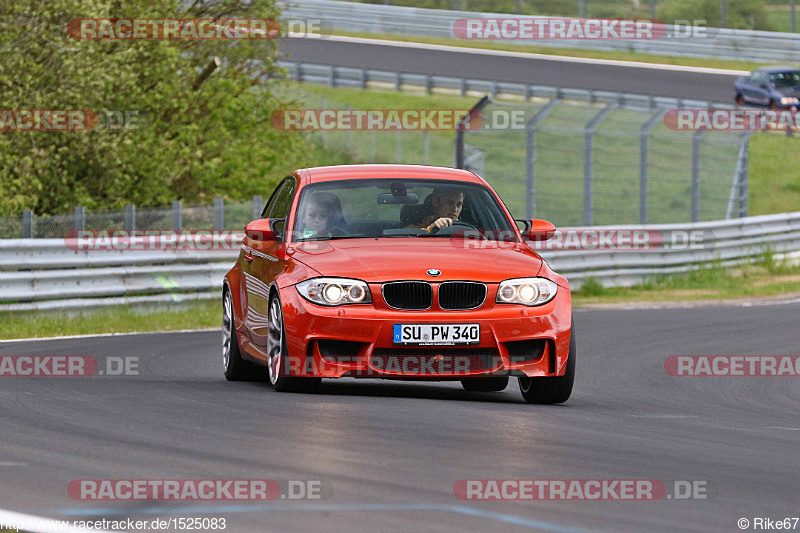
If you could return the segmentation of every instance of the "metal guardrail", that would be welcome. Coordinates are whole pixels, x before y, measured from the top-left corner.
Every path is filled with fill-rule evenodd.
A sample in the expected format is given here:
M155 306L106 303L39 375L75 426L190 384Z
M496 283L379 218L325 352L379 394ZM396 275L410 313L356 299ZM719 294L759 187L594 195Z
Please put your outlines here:
M0 311L25 311L37 309L71 309L130 303L152 304L219 297L223 275L232 266L239 249L210 252L109 251L81 251L68 248L63 239L16 239L0 241ZM769 249L779 257L797 257L800 252L800 212L760 216L724 221L664 225L608 226L603 230L645 231L663 236L666 245L646 250L606 249L545 250L542 245L535 246L554 269L568 278L573 287L578 287L589 278L595 278L608 287L631 285L656 275L686 272L712 264L731 265L746 263L759 258ZM562 229L563 233L599 230L593 227ZM682 246L688 236L694 237L695 248ZM108 263L113 256L115 266L100 266ZM55 257L62 263L60 269L54 262Z
M682 38L671 37L649 40L518 40L490 41L520 45L630 52L687 57L698 57L761 62L796 62L800 56L800 35L790 33L706 28L705 35ZM310 19L321 20L325 26L344 31L454 38L453 25L459 18L518 17L520 15L429 9L349 2L334 0L303 0L298 4L287 2L282 17L286 19ZM675 35L675 28L667 24L666 29L668 35Z
M700 108L705 109L735 109L734 105L717 103L709 101L588 89L580 89L486 80L421 74L381 70L284 61L277 61L277 66L288 70L288 76L295 81L333 86L350 87L366 89L372 87L393 87L398 90L413 88L431 93L435 90L452 90L464 96L471 92L491 95L493 98L501 94L521 97L527 100L535 98L578 100L594 103L598 102L633 108L646 109Z

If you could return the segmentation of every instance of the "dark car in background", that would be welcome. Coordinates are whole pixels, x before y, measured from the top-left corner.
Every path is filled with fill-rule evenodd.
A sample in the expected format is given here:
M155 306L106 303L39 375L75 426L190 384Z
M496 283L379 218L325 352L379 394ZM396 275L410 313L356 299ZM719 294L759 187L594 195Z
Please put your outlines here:
M768 107L772 109L784 108L782 109L792 108L797 109L800 102L800 70L794 67L780 66L764 67L753 70L749 76L739 77L735 83L735 100L737 104L742 105L748 104Z

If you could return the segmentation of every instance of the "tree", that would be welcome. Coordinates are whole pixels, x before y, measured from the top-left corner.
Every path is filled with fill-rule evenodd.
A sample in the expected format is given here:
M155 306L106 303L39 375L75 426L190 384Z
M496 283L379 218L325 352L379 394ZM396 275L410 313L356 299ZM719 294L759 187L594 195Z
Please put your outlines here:
M197 0L192 3L175 0L0 0L0 108L8 110L81 109L96 111L102 120L91 131L0 131L0 214L18 213L26 207L41 215L62 212L78 204L94 209L119 207L127 203L142 205L165 205L176 199L199 201L215 195L238 199L254 193L269 194L273 182L305 152L302 136L273 129L270 125L271 112L286 105L273 92L277 45L275 40L78 40L67 34L71 19L237 17L242 18L275 19L279 13L274 0ZM147 119L139 129L107 127L104 110L132 111ZM197 86L199 74L215 56L220 58L220 66Z

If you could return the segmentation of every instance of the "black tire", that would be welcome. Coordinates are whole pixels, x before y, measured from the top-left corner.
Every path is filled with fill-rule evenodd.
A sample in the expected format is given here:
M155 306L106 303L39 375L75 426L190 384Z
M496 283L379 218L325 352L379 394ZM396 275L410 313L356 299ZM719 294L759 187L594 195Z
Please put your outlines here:
M321 378L309 378L291 377L285 369L286 357L288 353L282 309L282 305L278 294L273 294L270 299L268 315L269 326L267 344L267 352L269 359L267 373L270 384L277 392L315 392L321 384Z
M772 110L776 110L778 106L774 100L770 100L768 105L768 109Z
M574 320L572 326L568 358L566 370L564 376L546 377L519 377L519 384L520 390L524 398L528 403L543 404L550 404L563 403L570 397L573 387L575 371L576 348Z
M496 392L504 390L507 386L509 381L509 376L501 376L497 377L475 378L461 380L461 383L464 389L468 391L483 392Z
M226 379L230 381L261 381L265 379L266 373L264 368L242 358L241 352L238 341L235 329L235 323L230 292L226 289L223 295L223 324L222 328L223 338L223 368Z
M740 106L746 105L743 97L741 94L737 94L735 98L735 103Z

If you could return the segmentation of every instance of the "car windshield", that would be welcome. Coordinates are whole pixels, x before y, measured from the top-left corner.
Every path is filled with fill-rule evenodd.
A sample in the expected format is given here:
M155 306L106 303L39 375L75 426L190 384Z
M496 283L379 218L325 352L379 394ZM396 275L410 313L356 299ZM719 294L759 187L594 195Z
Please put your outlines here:
M301 193L291 239L297 241L357 238L380 238L409 237L432 238L441 237L517 241L513 223L507 216L494 195L485 186L461 182L437 180L364 179L323 182L306 186ZM452 225L428 232L425 228L439 218L450 218Z
M769 76L771 83L777 88L782 88L800 86L800 71L796 70L788 71L772 73Z

